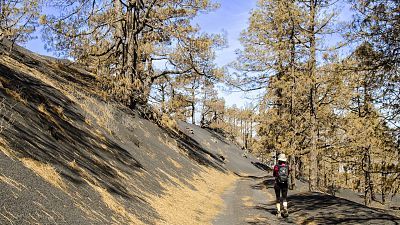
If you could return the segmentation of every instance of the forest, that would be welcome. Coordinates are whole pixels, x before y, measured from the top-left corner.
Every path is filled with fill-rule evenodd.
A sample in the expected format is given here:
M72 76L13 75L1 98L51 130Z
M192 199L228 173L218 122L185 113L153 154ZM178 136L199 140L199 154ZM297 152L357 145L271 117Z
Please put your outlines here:
M248 19L248 26L242 31L240 39L242 46L236 53L236 60L223 68L215 64L216 52L228 45L225 34L206 34L193 21L196 16L219 10L219 1L202 0L0 0L0 37L21 45L34 38L41 38L45 43L46 49L58 57L68 59L96 75L104 94L104 101L115 101L134 109L150 105L156 117L184 121L221 132L235 140L245 149L267 163L278 153L286 153L289 157L292 181L296 178L307 180L311 191L327 191L339 188L346 188L363 193L366 206L374 202L384 203L400 192L400 1L393 0L258 0ZM222 85L228 89L246 92L257 91L260 95L245 107L227 106L218 89ZM337 23L341 4L348 5L353 15L348 23Z

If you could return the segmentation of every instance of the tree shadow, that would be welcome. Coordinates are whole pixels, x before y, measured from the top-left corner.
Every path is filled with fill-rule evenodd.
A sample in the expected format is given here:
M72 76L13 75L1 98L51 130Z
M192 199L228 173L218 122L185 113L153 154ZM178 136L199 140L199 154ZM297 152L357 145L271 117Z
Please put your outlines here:
M205 127L204 129L208 131L212 134L212 137L217 139L223 143L228 145L232 144L230 143L225 139L227 139L226 135L225 135L223 130L218 128L212 129L214 128Z
M381 224L399 224L400 218L387 214L382 210L369 208L363 205L344 199L320 193L303 193L299 194L291 195L287 198L290 203L289 212L293 215L305 218L301 224L307 224L313 222L319 224L362 224L366 223Z
M271 176L268 177L268 178L263 181L263 184L267 189L274 188L275 180L275 178Z
M255 167L261 170L268 171L272 171L272 169L268 167L269 166L265 164L260 162L251 162Z
M0 98L5 98L8 109L13 111L15 120L10 128L0 135L6 140L17 157L33 159L42 163L52 165L65 178L73 184L82 185L88 182L94 183L110 192L126 199L128 204L132 206L140 206L148 214L154 215L147 220L157 219L157 214L149 203L143 204L146 200L132 193L143 193L143 191L160 194L164 189L160 182L171 179L165 176L149 179L149 174L153 175L154 168L143 168L149 161L140 161L136 159L152 160L149 155L146 159L145 153L139 153L143 147L140 140L129 139L126 144L118 141L116 135L111 135L95 121L88 121L84 114L85 110L65 93L67 88L74 87L69 92L84 93L96 97L95 91L97 82L94 77L85 73L79 69L68 66L62 63L55 63L55 59L46 59L46 57L36 56L21 48L8 55L17 61L44 74L46 78L37 78L29 72L25 73L20 70L0 63L0 75L2 87L0 87ZM179 147L185 151L189 157L200 164L226 172L223 166L224 160L220 155L209 152L191 137L180 131L176 132L163 128L169 136L177 141ZM126 177L140 180L134 188L128 190ZM50 84L51 83L67 84L63 92ZM126 108L122 111L133 116L137 113ZM132 133L125 135L134 138L133 129L131 128ZM13 117L5 117L9 122L13 121ZM189 170L185 173L191 174L195 171ZM163 158L156 161L164 163ZM3 47L0 42L0 54ZM145 187L150 190L138 190ZM138 211L143 210L134 208Z
M29 158L54 165L61 174L72 182L79 184L88 179L87 174L97 183L107 190L134 201L143 201L145 200L128 192L119 173L133 174L144 169L140 162L135 159L129 152L114 141L96 123L88 124L84 116L79 113L79 107L71 100L58 90L29 75L11 69L4 65L0 65L0 72L3 79L7 81L2 83L4 88L0 88L0 96L5 99L14 112L15 120L10 129L6 130L3 136L10 144L13 150L19 158ZM54 71L43 71L44 73L54 75ZM14 118L4 118L11 122ZM81 171L87 171L86 175Z
M179 130L175 131L167 128L161 127L169 136L171 138L177 141L178 147L186 152L189 158L193 160L202 165L211 167L223 172L226 172L226 169L222 166L224 163L224 159L219 155L208 151L204 148L194 139L185 133Z

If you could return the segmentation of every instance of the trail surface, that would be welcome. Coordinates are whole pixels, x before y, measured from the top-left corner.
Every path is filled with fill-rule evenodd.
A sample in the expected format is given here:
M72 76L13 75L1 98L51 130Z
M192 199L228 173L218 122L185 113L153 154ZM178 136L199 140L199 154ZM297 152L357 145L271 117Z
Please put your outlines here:
M236 185L226 192L223 197L226 207L222 212L213 222L214 225L246 225L251 224L255 225L278 224L378 224L400 224L400 218L391 215L383 210L365 207L364 205L340 198L321 193L313 192L306 192L306 184L299 184L298 190L294 191L290 191L288 199L290 216L286 219L276 217L275 200L273 186L273 179L270 175L263 177L256 177L252 176L242 177L236 184ZM269 173L265 172L266 176Z

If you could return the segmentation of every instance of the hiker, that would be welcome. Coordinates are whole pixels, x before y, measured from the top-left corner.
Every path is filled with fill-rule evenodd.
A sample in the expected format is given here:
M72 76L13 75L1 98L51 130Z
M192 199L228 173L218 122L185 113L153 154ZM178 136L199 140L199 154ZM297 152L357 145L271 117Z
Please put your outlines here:
M288 211L287 209L288 205L287 200L289 171L289 167L286 162L287 160L285 154L280 154L278 157L278 161L277 165L274 166L273 175L275 178L274 191L275 189L276 198L277 216L280 217L281 215L281 199L283 203L283 215L286 216L288 215Z

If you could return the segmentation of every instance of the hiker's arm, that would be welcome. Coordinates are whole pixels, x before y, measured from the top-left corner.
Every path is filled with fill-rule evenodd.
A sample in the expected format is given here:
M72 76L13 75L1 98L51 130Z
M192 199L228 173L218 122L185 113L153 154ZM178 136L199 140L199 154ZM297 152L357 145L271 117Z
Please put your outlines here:
M279 166L275 165L273 171L273 176L276 177L277 177L278 167Z

